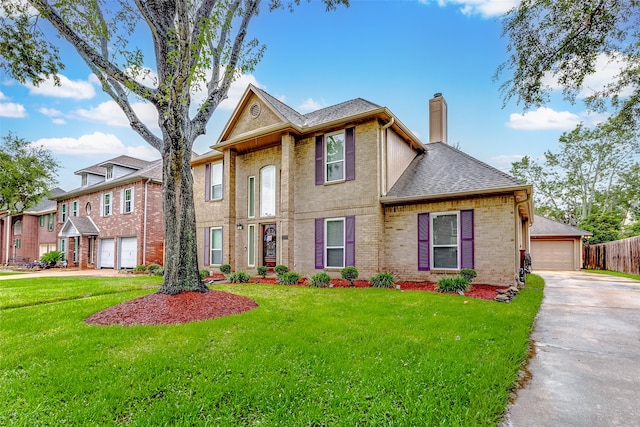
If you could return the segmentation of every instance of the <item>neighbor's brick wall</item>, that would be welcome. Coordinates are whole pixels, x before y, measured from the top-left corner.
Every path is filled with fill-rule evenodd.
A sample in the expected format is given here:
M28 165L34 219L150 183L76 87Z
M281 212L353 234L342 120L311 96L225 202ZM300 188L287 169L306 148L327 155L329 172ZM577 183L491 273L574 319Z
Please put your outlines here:
M474 263L478 276L473 282L500 285L514 284L515 279L515 265L516 261L515 238L514 200L511 195L492 197L446 201L434 203L385 207L385 233L384 237L385 261L382 270L392 272L398 280L424 280L434 282L447 273L438 274L426 271L418 271L417 260L417 217L418 213L455 211L466 209L474 209Z

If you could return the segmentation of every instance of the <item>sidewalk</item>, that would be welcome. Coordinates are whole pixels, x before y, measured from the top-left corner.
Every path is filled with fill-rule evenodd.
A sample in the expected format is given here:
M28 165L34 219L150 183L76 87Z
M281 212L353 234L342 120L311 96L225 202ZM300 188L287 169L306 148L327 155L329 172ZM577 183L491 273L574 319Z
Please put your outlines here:
M69 268L65 269L61 268L51 268L53 269L48 269L36 271L16 271L16 274L0 275L0 280L6 280L26 278L51 277L83 276L121 276L126 274L114 269L101 269L97 270L93 269L89 270L80 270L76 268ZM10 272L13 270L9 270L0 268L0 273Z

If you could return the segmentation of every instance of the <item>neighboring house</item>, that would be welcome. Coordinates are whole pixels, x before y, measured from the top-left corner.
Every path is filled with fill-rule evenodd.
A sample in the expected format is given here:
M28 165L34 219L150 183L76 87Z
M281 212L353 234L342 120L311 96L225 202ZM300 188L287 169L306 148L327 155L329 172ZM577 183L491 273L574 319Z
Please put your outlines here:
M152 263L162 264L164 256L164 236L162 198L162 160L150 162L126 156L120 156L74 172L81 177L81 187L54 197L57 202L57 248L64 252L69 266L76 266L82 269L101 268L129 269Z
M64 192L61 188L54 188L51 192L50 198L43 199L34 207L26 209L20 214L5 216L0 223L0 258L4 264L15 265L29 263L39 259L43 254L56 249L57 238L55 228L57 212L57 203L52 198Z
M592 233L567 224L566 224L537 215L535 215L534 223L530 231L531 241L532 270L580 270L583 264L582 259L582 238L593 235Z
M447 134L447 104L439 93L429 102L431 143L425 145L388 109L359 98L303 115L258 88L250 84L212 150L192 160L200 267L213 269L222 264L231 264L233 270L255 272L256 267L282 264L308 277L324 270L336 278L344 266L355 266L363 279L380 272L392 272L398 280L437 280L441 275L454 274L465 268L473 268L478 272L477 283L510 284L515 282L520 263L520 250L529 251L529 227L532 217L532 188L446 144Z

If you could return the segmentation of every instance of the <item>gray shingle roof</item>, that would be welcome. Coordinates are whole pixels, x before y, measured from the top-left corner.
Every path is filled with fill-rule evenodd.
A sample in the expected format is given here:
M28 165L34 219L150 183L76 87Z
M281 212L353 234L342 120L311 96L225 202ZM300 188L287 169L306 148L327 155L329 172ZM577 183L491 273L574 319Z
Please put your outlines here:
M527 186L509 175L478 160L446 144L438 142L427 144L425 153L416 157L394 185L383 200L390 203L393 199L409 199L453 196L457 194L482 193Z
M48 211L55 211L57 207L57 202L49 198L44 198L35 206L26 210L25 212L33 214ZM54 197L65 192L65 191L58 187L50 190L50 197Z
M79 235L84 236L95 235L99 235L99 231L97 227L90 217L71 216L67 220L63 226L61 231L61 235L69 237Z
M592 233L567 224L562 223L539 215L534 215L534 222L530 230L530 234L532 237L553 236L591 236Z
M380 106L361 98L358 98L347 101L306 114L300 114L292 108L270 95L265 91L254 86L254 89L261 94L266 101L287 120L298 127L310 127L320 125L369 111L380 109Z

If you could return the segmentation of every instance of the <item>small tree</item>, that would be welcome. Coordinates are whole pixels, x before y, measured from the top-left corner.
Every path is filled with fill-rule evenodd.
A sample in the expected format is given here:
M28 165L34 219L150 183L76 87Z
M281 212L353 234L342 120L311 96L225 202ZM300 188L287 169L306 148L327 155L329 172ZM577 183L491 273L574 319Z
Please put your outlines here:
M346 267L341 270L341 278L349 281L350 286L355 286L354 281L354 280L358 278L359 273L356 267L350 266L351 267Z

